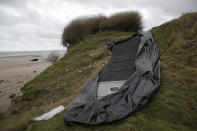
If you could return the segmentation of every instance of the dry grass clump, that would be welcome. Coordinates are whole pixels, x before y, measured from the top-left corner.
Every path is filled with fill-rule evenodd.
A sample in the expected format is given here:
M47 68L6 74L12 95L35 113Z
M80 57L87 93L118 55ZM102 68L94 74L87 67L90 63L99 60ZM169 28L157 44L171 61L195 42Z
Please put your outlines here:
M123 12L117 13L108 17L107 17L103 15L98 15L86 17L80 17L71 21L71 23L67 25L64 29L62 36L62 43L65 47L66 45L66 43L75 44L79 42L85 37L88 35L96 33L100 31L110 30L127 31L135 32L142 29L142 25L141 16L138 12L134 11L129 11L131 12Z
M57 63L59 60L60 54L59 56L58 52L50 52L47 57L47 61L52 63L53 64Z
M84 17L80 17L72 21L71 22L68 26L65 27L62 35L62 43L64 46L66 42L71 43L69 44L74 44L78 42L84 38L86 36L90 34L93 34L98 32L99 30L100 23L104 20L108 18L102 15L97 15L99 16Z
M132 11L130 12L122 12L112 15L107 19L101 23L100 28L100 30L113 30L126 31L130 31L135 32L141 29L142 29L142 25L141 16L138 12L134 12Z

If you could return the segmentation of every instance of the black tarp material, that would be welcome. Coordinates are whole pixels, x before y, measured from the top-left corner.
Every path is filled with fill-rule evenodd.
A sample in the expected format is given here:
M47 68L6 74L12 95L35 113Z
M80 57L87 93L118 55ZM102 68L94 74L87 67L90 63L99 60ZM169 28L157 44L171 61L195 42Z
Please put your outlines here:
M156 45L150 32L139 32L130 38L121 42L115 43L112 41L107 44L109 48L112 52L112 55L107 65L100 71L96 77L88 81L84 86L78 97L69 104L64 116L64 119L67 124L74 125L95 125L103 123L109 123L119 119L123 118L145 106L148 101L153 94L159 86L161 77L160 71L161 65ZM118 91L114 93L110 94L98 99L97 92L98 86L100 82L106 82L107 81L111 82L116 81L122 81L124 82ZM123 69L125 69L125 75Z

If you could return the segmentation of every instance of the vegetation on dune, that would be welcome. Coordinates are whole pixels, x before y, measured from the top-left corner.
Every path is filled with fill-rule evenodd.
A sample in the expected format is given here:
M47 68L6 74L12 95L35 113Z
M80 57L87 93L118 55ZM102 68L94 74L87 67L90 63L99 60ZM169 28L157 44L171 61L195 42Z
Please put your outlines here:
M91 34L94 34L100 31L104 31L111 30L118 31L135 32L142 29L142 23L141 16L138 12L132 11L128 12L122 12L114 14L108 17L107 17L103 15L98 15L86 17L80 17L75 19L64 28L62 35L62 43L65 47L67 43L70 43L72 45L78 43L86 37Z
M47 61L53 64L57 63L59 59L60 56L58 52L50 52L47 56Z
M100 26L100 30L113 30L124 31L137 32L137 31L142 29L142 24L141 15L137 12L119 12L121 13L117 13L112 15L107 19L105 19L105 20L101 22Z
M62 43L65 47L67 42L71 44L75 44L79 42L85 37L90 34L94 34L98 32L99 30L100 23L104 20L107 19L106 17L102 15L97 15L99 16L82 17L80 17L71 21L71 23L65 27L63 32L62 35Z
M131 33L126 32L112 31L99 32L94 35L90 35L78 44L75 45L70 48L68 54L57 63L47 69L36 78L25 85L22 90L24 94L20 97L16 98L14 102L17 110L16 114L10 114L0 117L0 129L5 130L52 130L80 130L89 131L94 130L98 131L105 130L152 130L197 130L197 73L197 13L190 13L184 15L178 19L173 20L155 28L151 29L152 34L156 42L159 52L162 64L162 79L160 87L147 105L139 111L119 121L109 124L90 127L84 126L86 127L75 126L71 127L66 125L63 120L64 111L51 119L46 121L36 122L31 121L32 118L39 115L47 110L44 107L50 104L52 98L52 102L58 102L63 99L67 99L76 94L76 90L80 89L85 82L96 74L102 67L102 66L107 60L109 56L105 44L107 40L113 40L117 41L131 36Z

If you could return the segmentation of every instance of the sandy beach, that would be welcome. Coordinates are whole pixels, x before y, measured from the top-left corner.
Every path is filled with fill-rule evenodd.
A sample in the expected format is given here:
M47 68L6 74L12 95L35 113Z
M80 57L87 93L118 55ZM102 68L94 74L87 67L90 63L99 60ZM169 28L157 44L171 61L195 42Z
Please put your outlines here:
M21 93L20 90L27 81L31 80L38 75L38 74L51 65L47 60L46 61L47 55L42 54L44 55L36 55L20 56L16 56L0 58L0 113L2 113L6 112L9 108L11 104L11 99ZM30 61L30 60L38 58L38 61Z

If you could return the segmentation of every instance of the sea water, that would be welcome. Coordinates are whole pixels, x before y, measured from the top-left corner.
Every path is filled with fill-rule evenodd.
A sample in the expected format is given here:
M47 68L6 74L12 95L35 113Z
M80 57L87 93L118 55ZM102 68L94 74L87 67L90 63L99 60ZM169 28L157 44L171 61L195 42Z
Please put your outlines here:
M65 54L66 52L66 50L46 50L44 51L0 51L0 58L7 57L19 56L34 55L46 55L52 52L55 52L61 54Z

